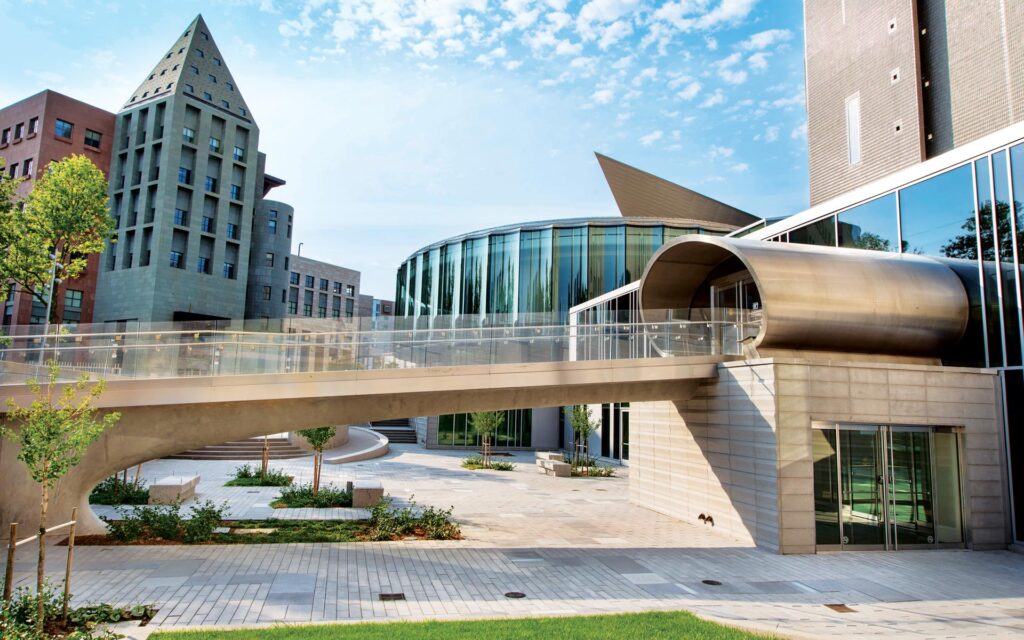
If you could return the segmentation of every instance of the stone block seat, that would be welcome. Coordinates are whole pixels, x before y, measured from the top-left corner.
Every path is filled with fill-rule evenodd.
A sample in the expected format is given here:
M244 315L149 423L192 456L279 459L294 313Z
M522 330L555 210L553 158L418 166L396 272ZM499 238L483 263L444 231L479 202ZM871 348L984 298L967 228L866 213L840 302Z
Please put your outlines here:
M195 496L195 490L200 480L200 475L191 476L166 476L152 483L149 488L149 504L170 504L182 502Z
M556 477L570 477L572 468L569 463L564 462L564 456L562 453L548 452L538 452L536 462L539 472Z
M372 508L383 498L384 490L381 482L376 480L357 480L351 483L352 505L355 508Z

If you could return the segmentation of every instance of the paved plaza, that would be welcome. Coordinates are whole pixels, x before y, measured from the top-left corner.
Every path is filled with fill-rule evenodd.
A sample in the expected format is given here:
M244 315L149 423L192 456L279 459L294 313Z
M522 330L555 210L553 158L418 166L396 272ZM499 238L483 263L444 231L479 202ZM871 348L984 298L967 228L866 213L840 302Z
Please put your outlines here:
M395 498L441 507L453 506L466 540L336 544L78 547L75 558L75 602L156 603L160 611L149 627L121 629L139 638L160 627L255 625L284 621L313 622L559 615L685 609L715 620L794 637L1021 637L1024 633L1024 554L960 551L851 552L786 557L758 550L704 526L680 522L628 503L628 468L614 479L552 478L535 472L532 455L516 455L514 473L460 470L460 453L432 452L399 444L384 458L347 465L324 467L324 483L376 477ZM201 474L197 498L231 502L231 517L263 517L277 489L222 486L238 463L164 460L145 464L142 475L151 480L173 472ZM302 480L311 477L311 458L273 462ZM31 582L33 551L22 548L16 566L19 584ZM50 554L55 579L63 566L62 548ZM405 593L405 601L380 602L379 593ZM317 517L312 510L290 510L288 517ZM510 590L526 593L526 599L505 598ZM825 605L848 605L845 613Z

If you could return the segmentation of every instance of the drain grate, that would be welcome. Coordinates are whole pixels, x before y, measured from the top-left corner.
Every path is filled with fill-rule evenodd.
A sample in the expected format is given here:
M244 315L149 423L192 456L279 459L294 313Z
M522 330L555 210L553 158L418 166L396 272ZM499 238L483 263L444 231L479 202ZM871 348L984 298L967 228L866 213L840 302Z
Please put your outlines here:
M833 604L825 604L826 607L834 611L842 613L851 613L856 611L847 605L842 603L835 603Z
M719 581L710 579L704 579L706 580L702 580L702 583L706 585L713 586L720 586L723 584Z
M405 594L401 592L395 593L379 593L379 601L402 601L406 600Z
M503 595L507 598L516 599L526 598L526 594L522 592L512 591L513 592L508 592Z

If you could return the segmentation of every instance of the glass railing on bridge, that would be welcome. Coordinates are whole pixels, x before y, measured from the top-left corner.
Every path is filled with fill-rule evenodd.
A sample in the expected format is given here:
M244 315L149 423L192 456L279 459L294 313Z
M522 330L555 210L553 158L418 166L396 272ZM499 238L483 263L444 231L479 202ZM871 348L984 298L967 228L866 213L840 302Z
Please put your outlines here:
M64 377L73 378L86 371L98 378L161 378L298 373L555 362L741 354L743 329L734 322L699 320L564 325L551 315L523 316L475 316L418 318L356 319L337 321L284 321L278 331L255 331L240 323L136 323L52 326L46 335L41 325L11 327L0 348L0 383L15 384L40 374L43 363L56 360Z

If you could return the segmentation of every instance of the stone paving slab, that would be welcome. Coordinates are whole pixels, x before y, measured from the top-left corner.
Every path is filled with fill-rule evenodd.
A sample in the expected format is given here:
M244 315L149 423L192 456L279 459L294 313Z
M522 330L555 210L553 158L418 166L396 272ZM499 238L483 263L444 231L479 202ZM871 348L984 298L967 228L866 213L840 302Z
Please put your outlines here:
M385 458L323 470L327 481L376 477L400 500L442 507L453 505L467 539L460 541L414 541L381 543L79 548L76 552L75 602L156 603L160 610L150 627L130 630L134 638L163 627L255 625L282 622L378 621L581 614L686 609L712 619L796 637L885 638L896 637L1024 637L1024 555L1009 552L927 551L831 553L805 556L781 556L758 550L701 525L684 523L629 504L626 478L558 479L534 473L528 456L515 456L516 472L468 472L457 467L462 454L429 452L399 445ZM175 471L200 473L199 499L238 497L240 512L265 507L277 490L243 493L221 486L236 463L160 460L144 466L145 477L158 477ZM24 548L15 566L17 584L30 584L32 550ZM273 462L303 480L312 473L309 460ZM48 554L53 577L61 575L64 557L59 548ZM404 592L406 601L380 602L381 592ZM508 600L503 593L515 590L528 594L523 600ZM834 612L827 604L846 604L852 612Z

